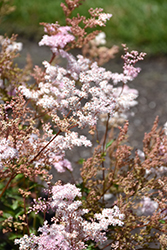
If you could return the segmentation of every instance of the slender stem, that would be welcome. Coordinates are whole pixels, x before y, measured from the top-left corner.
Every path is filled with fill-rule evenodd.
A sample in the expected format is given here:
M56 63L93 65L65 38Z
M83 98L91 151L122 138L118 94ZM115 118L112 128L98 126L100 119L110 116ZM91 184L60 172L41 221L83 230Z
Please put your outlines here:
M111 243L110 243L106 245L102 248L101 247L102 250L111 245Z
M15 178L15 174L12 174L6 185L3 189L0 195L0 199L2 197L9 185L11 181Z
M56 55L54 54L56 53L53 53L51 58L49 62L51 64L53 61Z
M44 223L46 219L46 209L44 212Z
M43 152L54 139L63 131L59 130L57 134L53 136L51 140L40 150L28 164L30 164ZM66 118L69 116L72 111L71 109L66 116ZM78 104L83 98L84 97L81 97L76 104ZM73 127L69 128L69 130L74 127L76 126L71 126Z
M108 130L109 120L110 118L110 114L108 114L108 117L106 125L106 129L104 137L103 146L103 152L104 154L105 145L107 137Z
M30 234L28 222L28 218L26 210L26 204L25 197L23 197L24 203L24 212L26 217L25 219L27 226L26 225L27 228L27 232L29 236Z
M110 114L108 114L108 117L106 125L106 129L104 137L103 146L103 153L104 155L106 141L107 137L108 130L108 126L110 117ZM102 166L103 170L102 171L103 185L103 201L104 203L104 199L105 187L105 170L104 163L102 160Z
M73 180L74 184L76 184L76 182L73 174L72 171L69 171Z
M61 133L61 130L59 130L57 134L53 136L51 140L39 151L29 163L30 164L43 152L54 139Z

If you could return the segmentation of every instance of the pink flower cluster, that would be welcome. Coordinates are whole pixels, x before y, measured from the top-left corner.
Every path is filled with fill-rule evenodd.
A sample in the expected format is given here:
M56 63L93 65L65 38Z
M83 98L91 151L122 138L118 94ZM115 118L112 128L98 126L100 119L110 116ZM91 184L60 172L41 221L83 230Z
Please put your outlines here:
M96 20L95 18L93 23L95 27L95 25L101 26L105 26L107 20L111 20L110 19L112 16L112 14L102 12L103 10L102 8L98 8L92 9L92 7L89 11L89 13L90 13L92 17L97 18ZM90 21L89 19L88 21Z
M44 35L42 39L39 43L39 46L41 46L45 45L50 47L53 53L56 53L57 51L57 49L63 48L69 43L75 39L75 38L72 34L68 33L71 31L71 27L67 26L64 26L57 28L55 31L53 27L54 27L53 24L51 24L52 30L53 35ZM56 34L53 33L55 32Z
M7 164L7 161L12 161L10 160L18 156L18 152L17 149L13 148L12 145L12 144L9 139L4 138L0 138L0 169L4 168L3 167L3 161L4 159Z
M117 83L121 81L125 83L138 75L133 72L138 72L140 71L133 66L138 60L142 60L144 55L139 55L133 51L130 54L125 47L126 53L124 57L124 72L121 74L111 72L102 67L99 67L96 62L93 63L88 59L79 54L76 58L62 49L64 45L63 45L54 53L67 60L67 64L66 68L56 65L52 65L46 61L43 62L45 69L45 79L43 82L39 82L37 90L22 85L19 88L20 92L28 99L34 100L38 106L45 110L45 112L49 114L55 126L65 133L62 135L58 135L50 146L50 150L51 154L47 154L50 158L50 163L60 172L64 172L66 168L72 171L72 167L68 160L64 160L64 154L66 149L73 149L74 146L91 146L91 142L82 134L79 139L78 133L71 131L71 123L74 127L83 128L87 126L93 126L97 125L99 115L104 114L109 114L111 119L126 113L129 109L131 107L137 104L136 97L137 99L138 94L137 90L131 89L127 86L115 88L110 82ZM53 36L60 38L60 35L68 38L68 32L70 29L66 27L58 27L57 31L52 27ZM59 38L56 43L46 42L44 37L40 44L46 44L53 49L54 43L57 49ZM62 120L60 117L60 112L64 118L70 114L70 118ZM80 88L78 85L80 82Z
M146 53L141 52L139 55L138 51L134 51L128 52L128 48L123 44L122 46L124 47L125 55L123 56L122 57L124 61L123 72L124 73L119 74L117 73L113 74L113 80L114 84L117 84L119 82L123 82L125 84L129 81L135 80L133 79L136 78L138 74L141 70L138 66L136 69L135 65L138 61L143 60Z
M38 90L31 90L25 86L20 86L20 91L28 98L34 99L37 105L47 110L52 110L51 115L55 124L58 118L57 111L61 111L62 114L66 115L71 109L71 113L79 128L80 127L97 125L98 115L102 113L107 113L113 116L115 111L124 107L124 111L129 109L129 108L137 103L133 100L137 98L137 91L131 89L127 87L122 92L120 88L114 88L110 83L111 80L116 81L115 74L109 71L106 71L104 67L99 67L96 63L92 63L87 59L83 58L82 56L78 56L76 60L73 56L60 49L59 54L67 59L68 64L66 69L59 66L51 66L48 62L44 62L46 70L45 83L40 82ZM83 98L88 101L82 106L81 101ZM82 85L80 89L79 89L76 82L79 81Z
M106 232L109 225L117 226L123 226L122 218L123 220L124 216L120 212L117 206L112 209L103 209L102 214L95 214L95 220L89 221L85 220L83 217L84 214L90 212L86 209L81 209L82 203L80 200L75 200L76 197L81 197L81 193L79 188L76 188L76 186L69 183L63 186L59 185L54 186L52 190L53 194L52 198L51 207L56 210L56 217L52 218L52 223L50 226L46 220L43 225L38 231L42 233L39 237L32 234L28 238L25 234L23 238L15 240L15 244L19 244L20 245L19 249L21 250L25 249L52 250L66 249L67 250L76 250L85 249L87 245L85 244L89 240L93 240L98 243L104 242L107 240L105 230Z

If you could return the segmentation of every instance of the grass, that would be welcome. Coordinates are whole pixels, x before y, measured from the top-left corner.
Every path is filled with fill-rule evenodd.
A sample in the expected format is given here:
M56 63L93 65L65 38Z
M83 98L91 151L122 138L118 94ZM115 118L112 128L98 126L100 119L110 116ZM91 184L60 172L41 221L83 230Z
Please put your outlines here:
M109 45L114 44L119 45L122 43L126 43L130 48L142 50L152 55L165 54L167 53L167 30L166 26L167 22L167 0L102 0L85 0L82 6L77 9L75 13L79 12L80 14L87 15L87 12L90 7L96 8L97 7L102 7L105 12L112 13L113 17L108 21L107 25L103 30L106 34ZM61 0L27 0L29 1L21 0L14 0L14 4L16 7L16 11L4 17L0 27L0 33L6 32L7 34L16 33L29 39L40 40L43 33L43 28L38 24L41 22L52 22L59 21L59 23L63 25L65 24L63 11L60 6Z

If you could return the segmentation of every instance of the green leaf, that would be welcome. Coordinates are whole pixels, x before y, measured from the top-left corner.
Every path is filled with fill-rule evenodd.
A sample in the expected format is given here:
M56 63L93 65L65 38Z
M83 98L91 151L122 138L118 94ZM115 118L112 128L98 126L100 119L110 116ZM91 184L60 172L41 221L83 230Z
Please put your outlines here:
M82 164L86 161L85 160L84 158L80 158L78 161L78 164Z
M102 157L106 156L106 152L105 152L101 154Z
M84 186L83 181L82 183L78 183L76 186L82 190L80 191L87 193L85 194L89 194L90 190Z
M11 206L12 209L15 210L17 209L19 205L19 201L17 200L15 200Z
M100 248L96 247L94 247L96 246L92 243L91 242L85 250L96 250Z
M114 141L114 139L110 141L106 144L106 149L110 146L111 146Z
M13 218L12 214L13 216L13 213L3 212L3 217L7 219L8 218L12 216ZM11 211L10 210L10 212L11 212Z
M118 191L119 185L118 184L113 184L113 185Z
M12 240L13 242L13 240L18 238L18 239L24 236L20 234L12 234L9 236L9 240Z
M160 223L165 224L165 221L163 220L159 220Z

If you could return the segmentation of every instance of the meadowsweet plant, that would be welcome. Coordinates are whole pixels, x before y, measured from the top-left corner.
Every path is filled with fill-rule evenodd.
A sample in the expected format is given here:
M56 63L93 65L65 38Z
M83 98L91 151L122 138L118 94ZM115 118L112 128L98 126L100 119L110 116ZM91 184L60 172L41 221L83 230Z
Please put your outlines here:
M128 119L130 108L137 104L138 91L127 86L140 72L140 68L135 66L137 62L144 59L145 54L134 51L129 52L127 46L123 44L124 52L122 58L124 62L122 73L107 71L102 65L114 56L119 47L114 46L110 49L105 48L105 34L94 28L104 26L112 15L104 12L99 8L89 10L90 18L78 15L74 17L71 13L84 1L76 0L67 0L61 4L66 18L66 26L62 26L58 23L42 23L45 33L38 46L49 46L52 53L50 61L43 61L43 68L35 67L32 72L29 64L23 69L19 69L14 63L14 59L22 48L22 44L16 42L16 36L9 37L1 37L0 72L0 173L1 180L0 207L1 249L65 249L69 250L90 249L104 249L108 246L112 249L139 249L152 243L157 244L157 249L165 249L166 245L167 195L166 178L167 168L167 150L166 125L163 130L158 129L158 120L156 120L150 133L146 134L144 138L143 151L137 150L134 157L131 147L127 145ZM78 159L81 164L81 178L74 183L53 183L52 168L62 173L69 171L72 175L73 165L70 159L66 159L66 150L72 150L81 146L93 148L94 152L88 159ZM98 133L98 121L104 124L104 135L100 139ZM82 48L83 54L78 54L75 58L69 50L74 48ZM66 61L65 66L56 62L58 57ZM83 128L88 128L89 135L83 133ZM90 135L97 140L90 140Z

